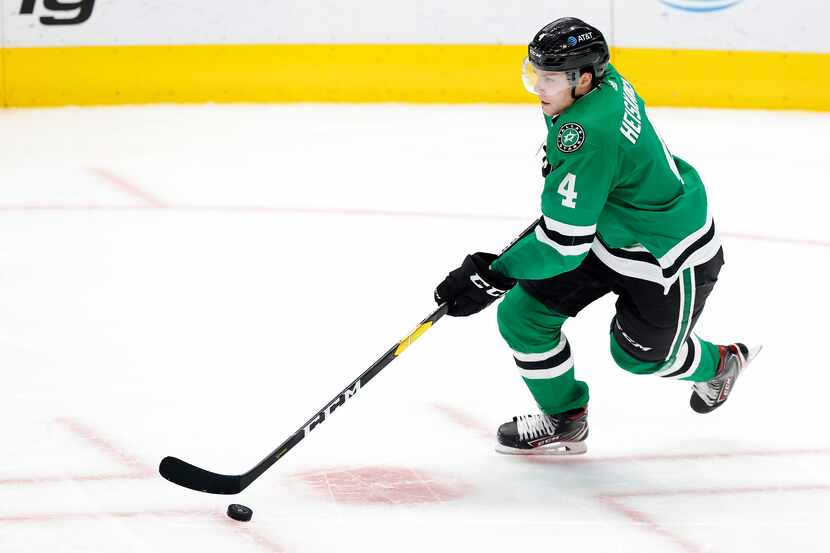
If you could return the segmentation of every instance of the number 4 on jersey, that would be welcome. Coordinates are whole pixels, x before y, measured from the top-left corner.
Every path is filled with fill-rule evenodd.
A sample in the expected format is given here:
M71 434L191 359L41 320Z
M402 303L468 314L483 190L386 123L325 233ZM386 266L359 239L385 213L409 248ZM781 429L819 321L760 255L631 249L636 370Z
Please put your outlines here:
M568 173L558 187L558 193L563 196L562 205L569 208L576 208L575 200L579 194L575 191L576 175Z

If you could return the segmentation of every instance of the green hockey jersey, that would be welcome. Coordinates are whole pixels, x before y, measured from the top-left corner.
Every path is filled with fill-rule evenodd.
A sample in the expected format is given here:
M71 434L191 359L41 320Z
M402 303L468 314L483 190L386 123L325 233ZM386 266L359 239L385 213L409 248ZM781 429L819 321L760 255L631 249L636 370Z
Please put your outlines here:
M557 116L545 118L548 129L542 172L545 178L541 205L543 217L533 233L522 239L493 263L493 269L517 279L543 279L574 270L591 250L605 264L617 273L654 282L668 290L683 269L708 261L719 251L721 245L708 211L706 195L701 179L693 167L681 159L673 156L649 120L642 99L613 66L609 66L601 84Z

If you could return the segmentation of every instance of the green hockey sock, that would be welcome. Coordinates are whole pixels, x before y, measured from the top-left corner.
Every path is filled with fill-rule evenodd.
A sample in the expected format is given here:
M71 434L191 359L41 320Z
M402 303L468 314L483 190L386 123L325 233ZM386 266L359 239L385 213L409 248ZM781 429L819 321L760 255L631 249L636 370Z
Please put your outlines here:
M542 412L549 414L555 414L587 405L589 397L587 384L575 378L570 347L560 328L568 317L550 309L517 286L508 293L500 305L498 314L500 332L514 353L514 359L520 373Z

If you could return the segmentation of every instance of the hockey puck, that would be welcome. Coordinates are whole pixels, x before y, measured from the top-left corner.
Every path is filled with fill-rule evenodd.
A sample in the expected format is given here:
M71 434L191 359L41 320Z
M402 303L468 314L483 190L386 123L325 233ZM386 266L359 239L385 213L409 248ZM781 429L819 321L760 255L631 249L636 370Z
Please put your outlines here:
M231 518L238 521L250 521L253 513L252 509L240 504L229 504L227 511L227 515Z

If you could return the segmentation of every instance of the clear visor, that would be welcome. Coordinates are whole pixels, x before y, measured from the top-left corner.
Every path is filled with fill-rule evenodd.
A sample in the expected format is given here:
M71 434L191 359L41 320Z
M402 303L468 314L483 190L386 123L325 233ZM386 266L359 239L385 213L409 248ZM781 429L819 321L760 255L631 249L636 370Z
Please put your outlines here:
M573 88L577 85L579 77L579 71L574 71L558 72L541 70L535 67L526 56L522 65L522 79L526 90L532 94L537 95L543 94L550 95Z

